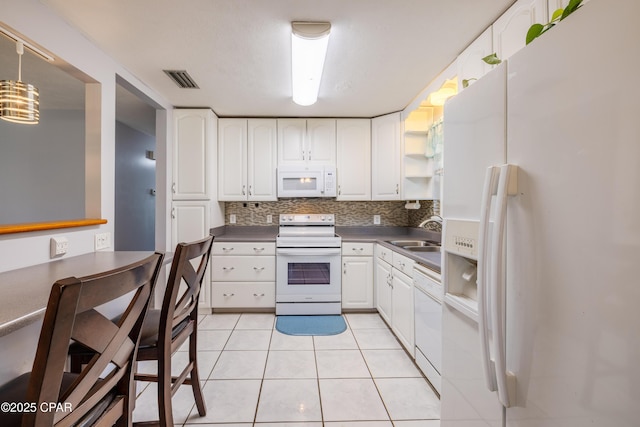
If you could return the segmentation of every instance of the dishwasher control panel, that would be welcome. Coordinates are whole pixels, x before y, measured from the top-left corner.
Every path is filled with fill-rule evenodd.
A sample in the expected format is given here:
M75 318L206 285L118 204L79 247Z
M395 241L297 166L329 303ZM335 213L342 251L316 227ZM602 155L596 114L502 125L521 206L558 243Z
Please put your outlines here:
M413 271L414 286L419 290L426 293L439 302L442 301L444 294L443 287L440 280L439 274L425 267L419 265L415 265Z

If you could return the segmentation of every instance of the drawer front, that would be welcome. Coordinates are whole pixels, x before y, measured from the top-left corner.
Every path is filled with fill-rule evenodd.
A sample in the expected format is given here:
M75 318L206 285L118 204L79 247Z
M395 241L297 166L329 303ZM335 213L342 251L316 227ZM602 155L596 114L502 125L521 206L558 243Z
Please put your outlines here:
M393 267L401 271L411 277L413 274L413 269L415 262L409 258L393 251L392 260L393 258Z
M381 245L376 245L376 253L378 258L390 264L392 264L392 257L393 251L392 251L388 248Z
M212 281L228 281L271 282L275 281L275 271L276 265L275 256L212 256L211 263Z
M214 255L237 255L275 255L275 242L213 242L212 253Z
M342 242L342 256L373 256L373 243Z
M275 308L275 282L254 283L238 282L217 282L212 284L212 306L215 308Z

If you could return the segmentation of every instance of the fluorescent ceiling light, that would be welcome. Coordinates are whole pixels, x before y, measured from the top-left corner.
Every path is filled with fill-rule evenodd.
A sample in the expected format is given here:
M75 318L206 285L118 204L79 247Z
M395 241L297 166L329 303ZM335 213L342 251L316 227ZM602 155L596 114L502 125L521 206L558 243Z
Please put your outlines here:
M292 85L293 101L297 104L304 106L313 105L317 100L319 87L324 65L331 26L328 22L317 23L313 22L292 22Z

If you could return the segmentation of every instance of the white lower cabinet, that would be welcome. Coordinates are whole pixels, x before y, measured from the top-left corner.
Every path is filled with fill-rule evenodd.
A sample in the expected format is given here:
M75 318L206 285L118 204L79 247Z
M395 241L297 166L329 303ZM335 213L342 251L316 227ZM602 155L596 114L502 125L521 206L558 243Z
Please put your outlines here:
M392 271L392 330L396 336L411 355L415 358L414 337L414 307L413 284L413 279L407 275L394 268Z
M392 320L392 278L391 274L392 266L378 256L376 260L376 270L375 274L376 290L376 307L379 313L386 322L391 326Z
M349 242L342 245L342 309L369 309L374 308L373 281L373 243L353 243Z
M211 295L213 308L275 308L275 242L214 242L212 250L211 269L212 280Z
M414 337L414 304L412 271L414 265L414 261L381 245L376 246L376 307L379 313L387 322L396 336L411 356L415 358Z
M190 242L202 239L209 235L211 225L210 218L210 202L206 200L186 200L184 201L173 201L171 213L172 239L172 246L174 249L179 242ZM210 265L205 273L199 299L199 308L204 309L210 309L211 303L209 286L205 285L209 282L211 267ZM156 304L161 304L164 288L161 292L156 291Z
M275 308L275 285L271 283L239 282L216 282L213 287L213 304L214 308Z

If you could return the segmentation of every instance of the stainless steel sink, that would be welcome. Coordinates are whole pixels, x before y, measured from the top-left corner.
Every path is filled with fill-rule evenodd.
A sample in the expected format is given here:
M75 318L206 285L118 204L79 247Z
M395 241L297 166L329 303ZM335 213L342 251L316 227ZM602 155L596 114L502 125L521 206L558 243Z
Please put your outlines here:
M405 248L410 247L439 247L439 243L421 240L396 240L388 242L394 245Z
M410 251L415 252L440 252L441 250L440 246L436 246L432 245L433 246L404 246L403 248Z

